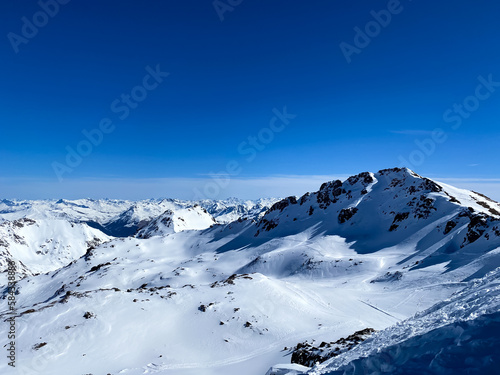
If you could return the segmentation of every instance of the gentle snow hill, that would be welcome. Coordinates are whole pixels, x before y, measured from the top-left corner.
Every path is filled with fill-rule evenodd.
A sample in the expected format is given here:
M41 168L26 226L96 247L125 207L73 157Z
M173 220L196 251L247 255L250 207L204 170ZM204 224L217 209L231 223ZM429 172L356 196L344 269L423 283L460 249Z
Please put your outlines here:
M164 210L145 229L152 235L118 238L88 248L82 256L55 270L18 281L16 321L18 325L17 352L20 373L56 375L109 374L118 375L159 374L192 375L233 374L246 375L265 374L273 364L290 362L290 348L301 342L333 342L365 328L373 328L382 335L394 328L395 335L391 345L397 345L413 329L416 335L428 332L416 329L423 324L436 328L455 323L449 314L488 314L497 308L496 273L485 275L500 265L499 205L481 195L434 182L406 169L397 168L371 173L362 173L343 181L327 182L316 192L277 201L264 215L211 226L207 229L175 231L175 216ZM7 291L4 287L0 292L2 321L9 316L5 306ZM436 312L417 316L413 327L407 319L433 306ZM196 219L207 218L201 208L191 208ZM481 302L474 302L474 285L481 289ZM12 374L5 361L0 361L0 373ZM1 324L0 337L6 341L8 324ZM331 371L352 361L348 360L332 367L313 369ZM483 321L478 321L478 332L482 332ZM376 354L364 346L367 355ZM442 302L451 297L456 303ZM442 331L447 338L452 331Z

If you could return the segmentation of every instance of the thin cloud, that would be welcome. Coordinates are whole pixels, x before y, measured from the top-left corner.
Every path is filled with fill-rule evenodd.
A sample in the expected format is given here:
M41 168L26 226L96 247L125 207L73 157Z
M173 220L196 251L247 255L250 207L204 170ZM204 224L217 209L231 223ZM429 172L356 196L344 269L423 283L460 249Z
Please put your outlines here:
M265 197L284 197L293 195L300 196L307 192L317 191L323 182L339 179L344 181L349 175L275 175L271 176L242 177L226 179L222 175L218 185L212 177L186 178L177 177L169 178L146 178L142 179L110 178L65 179L62 183L49 179L23 178L0 178L0 199L54 199L103 198L137 200L141 199L160 198L199 199L196 190L202 194L208 186L212 187L217 186L216 194L211 194L206 198L224 199L230 197L235 197L245 199L255 199ZM500 178L441 178L432 178L457 187L476 191L486 195L496 200L500 200Z
M48 179L22 178L10 179L0 178L0 199L50 199L107 198L135 200L164 197L168 198L191 199L199 199L199 192L203 195L207 188L217 186L216 195L211 188L207 198L222 199L230 197L236 197L244 199L255 199L265 197L281 197L293 195L301 195L308 191L317 191L323 182L339 179L343 180L349 176L341 175L289 175L285 175L261 177L246 177L230 178L220 175L211 177L201 178L146 178L142 179L110 178L66 179L61 183ZM218 182L215 178L220 178Z

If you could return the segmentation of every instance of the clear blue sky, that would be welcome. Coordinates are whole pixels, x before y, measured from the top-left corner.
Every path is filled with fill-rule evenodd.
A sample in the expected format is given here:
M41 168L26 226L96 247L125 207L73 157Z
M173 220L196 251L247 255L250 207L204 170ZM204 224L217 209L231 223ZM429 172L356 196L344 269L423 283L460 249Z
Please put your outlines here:
M38 1L10 0L0 3L0 62L0 119L2 139L0 150L0 197L45 198L85 196L136 197L133 182L149 179L204 179L209 173L225 171L230 160L238 167L233 179L264 179L276 176L335 176L401 165L401 158L418 162L408 166L428 177L494 180L500 177L498 156L500 105L500 87L492 86L475 89L485 81L500 82L500 3L488 1L387 1L349 1L220 0L218 15L212 0L152 1L121 1L71 0L45 17ZM98 128L103 117L111 119L113 130L73 167L66 164L67 146L75 150L85 138L81 131ZM136 94L148 94L123 120L124 111L111 110L111 104L135 89ZM158 67L169 74L156 88L148 91L140 87L149 67ZM279 120L273 124L283 131L269 131L270 120L285 107L291 116L284 127ZM190 198L190 183L171 191L166 183L161 194ZM369 45L355 44L356 27L371 33ZM446 130L445 142L430 141L435 128ZM339 45L344 42L359 49L346 58ZM34 37L25 25L26 20L42 25ZM270 142L252 146L247 138L260 135ZM95 181L83 191L74 190L80 181ZM104 188L102 181L122 181L117 188ZM158 189L142 192L146 197L159 195ZM428 154L419 151L416 140L426 145ZM53 165L69 167L57 176ZM384 12L376 22L371 11ZM455 102L470 109L458 112ZM219 197L227 195L222 185ZM252 195L242 189L241 196Z

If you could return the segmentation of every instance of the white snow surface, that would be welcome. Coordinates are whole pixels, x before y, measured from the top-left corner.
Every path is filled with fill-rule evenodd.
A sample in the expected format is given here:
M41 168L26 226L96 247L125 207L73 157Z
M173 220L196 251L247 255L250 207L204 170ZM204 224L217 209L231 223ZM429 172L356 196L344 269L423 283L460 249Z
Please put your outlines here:
M15 261L19 270L16 319L17 325L17 366L15 370L0 360L0 374L98 375L178 374L182 375L239 374L345 374L397 372L399 367L412 373L448 373L446 357L462 344L471 354L462 360L471 369L492 366L488 351L493 340L487 333L498 327L498 287L500 259L499 205L480 195L433 182L404 168L357 175L345 181L324 183L318 192L248 206L242 213L236 209L226 213L226 203L182 204L165 199L137 205L111 200L98 203L80 200L78 209L66 203L4 203L0 239L9 238L6 249L11 252L18 233L29 239L25 248L1 256ZM334 341L368 327L379 331L354 349L310 369L290 364L290 348L303 341L315 342ZM146 220L138 233L115 239L87 226L86 221L136 226ZM76 231L67 242L78 251L61 258L61 248L51 244L44 255L35 253L40 244L31 238L60 240L61 233ZM6 288L2 288L0 314L2 321L10 316L6 307ZM8 324L0 324L1 346L6 344ZM30 220L20 229L12 223L16 220ZM94 235L102 240L89 245L85 242ZM42 257L31 259L27 249ZM425 337L429 350L418 343ZM374 372L358 372L370 365ZM34 276L38 263L44 271ZM238 220L227 222L235 211ZM225 218L214 224L213 216ZM154 205L161 206L153 218ZM272 205L264 214L261 207Z
M455 293L451 297L408 319L392 326L376 334L345 354L327 361L304 373L314 375L357 374L362 367L364 373L418 374L497 374L500 367L500 267L480 279L470 281L464 289Z

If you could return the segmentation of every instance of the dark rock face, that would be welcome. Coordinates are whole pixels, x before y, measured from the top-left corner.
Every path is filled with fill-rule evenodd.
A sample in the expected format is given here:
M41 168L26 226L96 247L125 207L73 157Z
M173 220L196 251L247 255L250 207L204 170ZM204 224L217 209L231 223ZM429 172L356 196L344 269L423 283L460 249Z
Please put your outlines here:
M425 190L429 190L432 192L439 192L443 191L442 187L441 187L433 181L427 178L423 178L423 182L422 185Z
M350 208L341 210L338 216L338 222L342 224L346 222L352 218L357 211L358 213L358 208L354 207Z
M321 209L326 209L331 203L335 203L338 201L338 197L342 194L342 182L339 180L335 180L337 181L327 182L322 184L319 191L317 193L317 201Z
M395 231L399 226L396 224L392 224L389 229L390 232Z
M300 205L303 205L308 199L310 195L310 193L308 192L304 194L300 199Z
M476 201L477 204L485 208L493 215L500 216L500 212L491 207L486 203L481 201Z
M496 227L493 227L493 231L497 237L500 237L500 230L498 226L494 226Z
M203 304L198 307L198 310L202 312L206 312L209 308L215 305L216 304L212 302L207 305L205 305Z
M462 245L470 244L478 240L483 234L487 228L487 216L479 213L474 214L470 215L470 221L468 225L468 230L466 236Z
M228 285L235 285L235 280L240 279L245 279L252 280L252 277L247 274L243 274L237 275L239 274L233 274L226 279L222 281L217 281L211 284L211 288L220 287ZM259 258L256 258L255 260L250 263L250 264L254 262L258 262Z
M88 312L88 311L84 313L83 317L86 319L96 318L96 315L94 313L90 312Z
M323 342L318 346L310 344L306 341L298 344L292 350L291 363L301 364L308 367L312 367L317 363L321 363L331 358L350 350L355 346L365 340L370 335L376 331L371 328L366 328L351 335L346 338L341 338L334 342Z
M489 234L484 232L486 232L492 223L492 231L497 237L500 233L497 226L494 226L500 219L492 217L484 213L480 213L475 211L472 207L463 210L458 214L456 219L447 223L445 230L445 234L449 232L448 230L454 229L452 227L456 226L459 219L464 217L469 219L469 223L467 227L467 232L465 235L463 242L460 246L462 248L467 245L475 242L484 235L485 239L489 239ZM455 225L451 223L455 221Z
M402 187L404 185L405 181L404 179L397 178L393 178L390 184L389 184L388 188L393 188Z
M97 271L103 267L110 265L112 264L109 262L106 263L97 265L98 266L93 266L89 271L89 272L93 272Z
M397 213L394 218L390 228L389 229L390 233L391 232L397 229L400 226L396 223L399 223L409 218L410 212L404 212L402 213Z
M397 213L394 218L393 223L401 222L402 221L408 219L409 215L409 212L405 212L403 213Z
M269 231L272 229L276 228L278 225L278 223L273 220L268 220L264 218L261 220L262 226L262 227L265 231Z
M367 185L374 182L374 180L370 173L368 172L363 172L359 174L354 176L349 177L347 181L350 185L355 185L358 181L362 181L363 185Z
M29 218L23 218L16 220L12 221L12 224L14 227L21 228L27 225L27 226L36 224L36 221Z
M401 168L391 168L389 169L383 169L378 171L378 174L383 175L387 175L393 173L398 173L403 171L403 169Z
M452 221L448 221L445 228L443 232L445 235L447 234L456 227L457 223L455 221L451 220Z
M258 225L265 231L269 231L277 227L279 222L279 218L273 219L269 219L265 216L274 211L282 212L286 208L291 205L298 204L296 197L292 196L284 199L276 203L268 209L263 218L259 221ZM259 229L254 236L256 237L260 234L261 230Z
M419 200L416 203L415 209L414 212L414 217L418 219L427 219L430 215L432 211L432 210L437 211L437 209L433 206L434 200L425 196L426 195L421 195Z
M278 210L281 212L287 207L292 204L296 204L298 203L295 197L294 196L290 196L278 202L276 202L273 206L269 207L271 208L267 211L268 213L273 211Z

